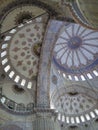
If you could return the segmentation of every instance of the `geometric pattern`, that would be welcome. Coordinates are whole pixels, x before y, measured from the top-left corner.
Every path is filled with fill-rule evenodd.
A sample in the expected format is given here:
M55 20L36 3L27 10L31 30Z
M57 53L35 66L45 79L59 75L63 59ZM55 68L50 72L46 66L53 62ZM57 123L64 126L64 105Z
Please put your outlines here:
M58 119L64 122L65 122L69 123L74 124L77 117L82 119L80 120L83 122L84 122L87 120L85 119L90 120L96 117L97 115L98 117L98 111L96 95L94 91L90 90L89 89L89 93L87 95L88 89L82 86L75 85L73 84L74 85L67 87L69 88L60 88L54 92L51 98L52 102L53 105L56 110L59 114ZM80 87L82 88L79 88Z
M93 90L92 93L90 89L89 94L85 94L87 95L84 94L89 90L87 89L83 86L81 87L83 88L77 88L81 86L74 84L76 85L72 84L74 85L69 86L69 89L68 87L66 88L62 88L64 87L57 89L59 90L56 90L52 96L52 100L54 105L57 110L66 114L67 115L76 115L81 114L87 111L92 109L93 108L97 105L97 101L96 98L95 93ZM93 95L92 97L90 96Z
M90 78L98 75L98 74L97 70L93 69L98 65L98 32L93 30L87 29L77 24L66 24L68 25L64 25L59 32L56 41L54 49L54 53L53 60L57 68L59 69L67 75L71 75L69 76L74 79L80 79L76 77L80 77L82 79L80 75L82 74L80 73L85 73L87 77L87 78L91 79ZM93 73L91 72L94 71Z
M18 33L14 35L16 36L12 36L11 40L12 44L9 44L7 52L9 55L9 59L17 71L18 72L19 72L24 76L29 79L33 78L34 74L36 77L38 65L38 57L34 55L33 50L34 45L39 41L41 41L42 35L42 26L39 25L41 24L34 24L32 25L26 26L22 29L17 32ZM38 31L35 29L38 28Z
M18 83L22 86L26 86L25 85L29 88L31 88L33 84L32 83L33 80L35 80L38 72L38 65L39 61L40 47L42 42L43 36L43 34L45 30L45 23L47 19L47 15L44 15L40 17L33 20L28 21L26 24L22 24L20 25L16 28L9 31L3 42L2 47L1 57L2 61L2 65L4 69L4 70L9 76L12 79L17 83Z
M50 60L52 55L51 54L53 53L51 53L53 50L53 46L55 38L56 35L62 24L63 23L55 20L50 20L48 23L48 25L44 39L43 46L42 45L42 50L43 50L41 54L41 58L42 60L40 62L40 67L38 79L38 84L40 84L40 87L38 87L37 92L37 104L40 106L44 106L49 108L50 106L49 96L48 91L49 93L50 79ZM55 27L56 25L56 29Z
M60 97L56 103L55 101L55 106L60 112L64 112L69 115L70 114L75 114L75 115L83 113L83 112L88 110L89 109L94 108L92 106L96 105L96 101L87 96L83 95L84 94L80 94L76 93L78 94L74 93L69 93L65 94L61 96Z

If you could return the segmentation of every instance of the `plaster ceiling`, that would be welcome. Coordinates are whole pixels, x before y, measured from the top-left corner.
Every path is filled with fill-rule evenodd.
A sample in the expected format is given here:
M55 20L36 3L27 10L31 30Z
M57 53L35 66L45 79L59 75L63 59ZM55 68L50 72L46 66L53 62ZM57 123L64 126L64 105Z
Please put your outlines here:
M88 84L89 79L96 80L98 75L97 69L97 65L96 61L98 56L98 46L97 44L98 40L97 36L98 32L87 29L77 24L54 20L50 20L48 24L47 29L45 25L47 21L48 16L36 18L37 19L33 18L40 15L40 14L48 12L52 18L65 18L65 16L71 17L69 12L64 14L64 11L62 14L62 9L61 2L57 0L50 1L46 0L41 0L44 4L39 3L39 7L35 6L36 1L33 6L29 5L25 5L21 7L17 7L12 9L13 6L11 6L12 11L7 4L11 2L11 0L7 0L2 2L1 7L1 32L9 31L8 32L4 33L5 37L3 37L2 44L1 49L2 47L1 59L3 68L5 72L5 76L7 74L9 78L7 80L13 79L12 80L9 84L9 90L7 94L7 83L3 84L4 80L1 81L2 86L4 95L11 99L13 98L19 104L19 98L23 99L23 103L27 104L30 103L25 101L26 95L23 92L16 100L17 94L13 91L12 87L14 83L12 81L13 81L25 89L27 88L34 88L32 92L35 92L34 82L32 81L32 77L37 76L38 72L39 58L39 52L40 48L37 48L39 44L43 42L43 46L41 50L46 49L41 55L40 62L40 67L45 66L40 70L39 77L44 77L38 80L38 86L40 82L40 87L51 85L48 89L48 93L50 93L51 99L56 109L60 114L63 113L63 115L59 115L63 118L62 119L58 117L61 121L66 122L69 124L73 124L73 121L78 124L79 122L82 123L91 119L95 119L98 115L98 111L96 106L97 104L95 93L88 89L83 88L84 79L88 78L87 81ZM20 18L23 17L23 14L29 14L34 20L26 21L28 20L23 19L23 22L24 23L11 30L7 31L17 25ZM78 84L74 84L71 90L69 85L65 92L65 88L64 85L67 86L68 80L71 85L73 81ZM40 93L44 95L47 94L47 88L44 88L44 90L40 90L37 97ZM74 85L81 89L77 92L73 93ZM52 53L57 63L56 65L53 60L52 60L50 64L50 58L52 59ZM48 101L43 95L43 99L39 99L39 101ZM35 95L31 94L33 98L28 101L35 100L36 102ZM83 91L88 90L90 94L86 95ZM84 70L82 74L80 72L81 67ZM85 68L89 66L90 65L90 69L85 70ZM70 116L67 118L64 117L65 114ZM70 73L69 70L73 70L74 68L74 72ZM10 90L14 94L10 95ZM3 18L2 15L5 13L6 14ZM3 7L7 7L6 8L5 12ZM69 58L73 56L73 60ZM80 116L72 116L76 114ZM49 71L53 72L51 75ZM63 41L64 45L61 45ZM62 71L62 65L64 68ZM43 78L45 84L43 84ZM49 85L49 79L51 82ZM41 58L44 54L43 59ZM69 10L63 8L67 11ZM54 51L52 50L54 46ZM36 64L33 62L36 61ZM57 14L56 16L53 14ZM91 85L85 86L87 87ZM80 86L76 85L79 84ZM81 114L86 113L83 115ZM67 53L64 52L67 51Z

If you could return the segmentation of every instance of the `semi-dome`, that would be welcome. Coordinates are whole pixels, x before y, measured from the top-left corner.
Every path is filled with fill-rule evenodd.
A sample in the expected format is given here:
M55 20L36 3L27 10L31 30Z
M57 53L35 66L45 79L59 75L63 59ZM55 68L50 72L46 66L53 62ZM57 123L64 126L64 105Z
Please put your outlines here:
M37 77L39 61L40 49L42 44L43 34L45 30L45 24L47 20L47 14L46 14L32 21L33 20L31 20L24 24L20 24L18 27L11 30L7 33L2 44L2 51L1 55L2 61L2 65L4 69L4 70L9 76L12 79L17 83L18 83L22 86L25 86L27 83L27 88L31 89L30 88L36 83L34 83Z
M54 107L59 114L58 117L58 119L62 121L62 122L66 122L68 124L74 124L83 123L85 122L96 118L98 113L97 114L98 110L97 101L97 96L95 95L95 91L93 91L84 87L85 86L81 86L74 84L72 85L67 87L63 87L56 89L56 92L55 90L51 97L52 103L54 106Z

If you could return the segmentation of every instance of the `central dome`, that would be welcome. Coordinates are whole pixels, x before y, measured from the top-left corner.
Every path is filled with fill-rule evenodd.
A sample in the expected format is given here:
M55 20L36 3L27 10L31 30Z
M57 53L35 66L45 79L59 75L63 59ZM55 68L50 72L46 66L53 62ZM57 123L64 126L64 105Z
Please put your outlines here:
M98 66L98 43L98 32L93 30L87 29L79 25L80 24L68 23L70 24L66 24L62 27L61 28L56 39L56 44L55 42L53 57L53 61L55 65L61 72L66 73L67 77L69 75L80 77L80 81L81 80L81 76L84 72L87 75L87 78L91 77L96 76L95 71L97 74L97 70L95 70L95 67ZM92 70L94 71L92 75ZM89 74L89 72L91 76L88 76ZM75 78L73 77L72 77L73 79ZM82 79L83 81L83 78Z

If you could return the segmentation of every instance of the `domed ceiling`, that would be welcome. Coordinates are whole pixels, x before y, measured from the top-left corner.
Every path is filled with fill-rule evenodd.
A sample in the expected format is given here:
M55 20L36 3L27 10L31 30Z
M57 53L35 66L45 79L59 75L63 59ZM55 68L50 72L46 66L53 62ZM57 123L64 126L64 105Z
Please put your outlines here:
M96 112L98 112L97 103L97 96L96 96L94 91L91 90L86 88L83 86L79 86L75 84L70 85L72 86L67 86L59 88L57 85L56 92L55 90L51 97L52 103L54 106L54 107L59 114L58 119L69 124L82 123L88 120L95 119L93 118L97 117L98 113Z
M33 113L33 109L35 102L35 93L36 89L35 91L36 87L35 89L33 85L33 89L31 93L28 91L22 88L16 84L11 82L12 81L6 81L6 83L4 83L1 85L0 86L0 107L4 109L2 110L4 110L13 114L20 114L20 115Z
M56 25L59 25L60 28L57 31L54 26L50 26L51 32L56 32L56 35L46 35L49 40L53 42L50 43L54 45L52 59L51 69L50 90L50 96L51 96L50 100L50 104L51 108L55 109L58 114L58 120L60 120L60 122L65 123L69 125L81 124L86 122L89 121L94 120L97 118L98 114L97 98L98 98L96 89L95 91L94 89L95 85L94 82L92 87L88 79L92 79L98 76L97 66L98 66L97 62L98 52L98 47L97 42L98 44L98 37L97 39L98 32L93 30L88 29L83 27L78 24L71 23L58 21L52 21L50 22ZM87 82L88 86L86 86L84 80ZM52 40L53 37L55 37L53 41ZM76 81L82 81L80 82L74 82ZM69 80L67 80L67 76Z
M32 85L33 80L36 80L38 71L38 66L39 60L40 50L42 43L44 33L45 29L45 25L47 21L48 16L47 14L39 17L24 24L20 24L18 27L13 29L7 33L5 38L4 39L1 49L2 50L1 55L2 67L3 65L4 70L8 75L11 79L12 79L17 83L18 83L22 86L27 86L27 88L31 88L33 84Z
M1 25L2 23L1 32L2 33L6 32L6 30L9 30L20 24L25 22L25 21L39 16L45 13L46 11L36 6L28 5L26 5L22 6L24 5L20 6L14 7L8 12L7 11L7 15L5 12L5 14L2 18Z
M94 77L98 76L98 72L97 68L98 64L98 33L97 31L93 31L89 29L87 29L77 24L67 23L65 23L61 28L58 33L58 35L55 41L55 43L53 55L53 60L55 65L61 72L66 74L68 78L75 80L85 80L85 78L83 75L87 76L86 77L86 78L91 79Z
M63 124L71 125L70 129L75 129L74 125L78 125L91 121L95 120L98 116L98 101L97 90L95 93L94 87L94 83L91 81L93 85L91 87L90 85L86 86L84 80L88 83L88 79L97 79L98 73L98 32L84 27L79 24L72 23L65 21L65 22L57 20L48 20L49 16L46 12L51 13L50 18L58 18L62 13L62 19L65 20L65 14L63 14L58 0L49 1L47 0L46 1L42 0L44 4L42 2L34 0L34 6L32 2L33 1L25 0L18 1L15 3L19 2L17 5L13 2L7 6L5 10L1 9L2 11L0 15L1 21L2 26L1 27L2 36L1 55L0 59L1 63L0 69L4 69L4 75L2 71L2 80L0 87L0 103L4 106L0 108L5 108L6 109L14 114L24 115L29 113L32 117L29 119L31 124L32 123L34 111L37 105L48 108L52 105L52 106L58 114L57 116L59 121ZM91 28L95 28L91 20L88 24L89 19L85 17L87 12L84 13L83 5L85 1L77 0L72 2L71 11L77 14L77 19L82 20L81 24L87 27ZM52 14L56 14L55 9L60 10L58 17ZM28 118L24 118L26 126L27 124L26 120ZM3 78L4 76L9 78L7 80ZM9 127L10 130L15 127ZM47 29L46 26L47 22L48 24ZM51 4L51 7L47 6ZM80 82L74 82L76 81L82 81ZM18 6L20 2L20 6ZM86 7L90 5L84 6ZM70 85L68 83L69 81Z
M35 95L33 95L34 97L31 96L28 91L25 90L17 85L13 83L13 84L10 82L6 82L8 83L4 83L2 86L2 95L9 99L9 100L12 99L14 99L12 100L18 104L24 103L22 104L26 105L32 102L33 104Z
M74 19L77 20L75 21L86 27L96 30L98 30L98 10L97 5L98 7L98 1L94 0L87 0L89 1L81 0L71 0L67 1L66 0L62 1L62 7L64 3L66 5L69 7Z

